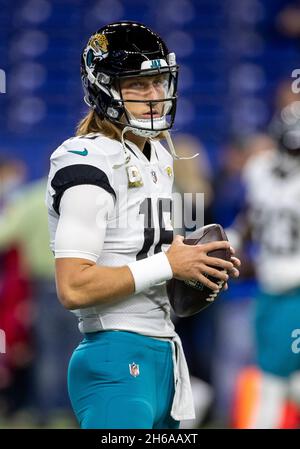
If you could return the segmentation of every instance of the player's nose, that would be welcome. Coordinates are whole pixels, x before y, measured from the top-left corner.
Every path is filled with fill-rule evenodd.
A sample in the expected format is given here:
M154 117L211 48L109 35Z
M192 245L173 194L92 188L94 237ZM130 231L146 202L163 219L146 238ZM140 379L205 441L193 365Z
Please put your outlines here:
M147 99L152 100L158 100L159 98L159 91L154 83L149 83L147 91Z

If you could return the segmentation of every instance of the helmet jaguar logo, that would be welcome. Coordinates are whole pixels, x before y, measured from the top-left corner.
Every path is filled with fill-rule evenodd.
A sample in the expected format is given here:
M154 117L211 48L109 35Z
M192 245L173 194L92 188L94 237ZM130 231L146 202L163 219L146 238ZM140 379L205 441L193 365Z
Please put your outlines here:
M94 35L90 38L90 39L87 46L87 65L90 67L94 65L94 60L100 60L100 61L108 56L108 46L109 44L106 36L102 34L98 33Z
M108 41L106 36L102 34L98 33L94 35L93 35L90 40L89 39L88 45L92 47L96 53L97 55L97 52L106 53L107 53L108 49Z

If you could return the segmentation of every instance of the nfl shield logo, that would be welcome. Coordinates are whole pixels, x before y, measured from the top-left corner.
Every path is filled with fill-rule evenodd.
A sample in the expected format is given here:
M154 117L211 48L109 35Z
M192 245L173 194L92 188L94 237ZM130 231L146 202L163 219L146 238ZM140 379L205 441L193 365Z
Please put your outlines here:
M139 365L133 362L132 364L129 364L129 369L130 373L133 377L137 377L140 373L139 372Z

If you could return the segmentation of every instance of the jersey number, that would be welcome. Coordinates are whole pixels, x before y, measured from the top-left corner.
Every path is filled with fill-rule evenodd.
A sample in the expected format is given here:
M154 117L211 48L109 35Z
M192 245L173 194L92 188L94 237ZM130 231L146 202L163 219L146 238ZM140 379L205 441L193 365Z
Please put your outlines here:
M155 232L153 210L151 198L146 198L140 205L139 213L144 215L144 243L142 249L137 253L136 259L139 260L146 258L151 247L154 244ZM173 239L173 230L166 230L164 222L164 213L169 213L171 216L172 208L172 200L169 198L158 198L156 205L157 207L157 213L159 228L159 240L154 249L154 254L161 252L162 250L161 248L162 244L171 244Z
M262 207L258 207L252 211L251 217L254 229L254 237L264 248L269 254L278 255L287 255L295 253L299 250L300 235L299 228L299 219L297 213L292 210L287 209L273 210L263 209Z

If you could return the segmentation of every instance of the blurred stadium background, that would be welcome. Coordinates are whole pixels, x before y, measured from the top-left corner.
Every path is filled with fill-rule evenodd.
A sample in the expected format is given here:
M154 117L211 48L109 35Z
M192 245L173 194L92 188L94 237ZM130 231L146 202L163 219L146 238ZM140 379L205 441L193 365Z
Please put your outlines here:
M181 66L180 87L180 105L177 116L176 129L198 135L205 142L215 166L217 154L230 134L237 131L249 132L261 129L267 124L272 112L274 91L282 78L290 75L299 56L299 42L281 33L278 24L278 14L289 2L281 0L230 0L223 2L216 0L167 0L159 6L155 1L113 0L92 1L68 0L38 0L9 2L1 0L0 54L1 66L7 73L7 94L1 96L1 144L6 151L22 158L28 166L30 178L36 178L47 170L47 155L67 136L73 134L74 124L84 110L79 72L79 55L90 34L104 23L127 18L147 23L163 35L168 44L177 54Z
M126 19L144 22L162 35L170 48L175 51L180 65L179 100L174 135L181 152L200 147L202 164L198 166L195 181L207 195L205 222L217 222L229 227L243 206L243 189L241 171L249 155L273 144L266 132L274 112L287 103L292 81L292 71L300 67L300 2L285 0L167 0L160 2L149 0L0 0L0 68L6 72L6 93L0 93L0 262L0 328L6 331L6 354L0 354L0 427L75 427L66 393L65 380L68 358L79 340L75 319L62 309L55 297L52 260L47 243L46 217L41 194L51 152L64 140L74 134L74 127L85 111L79 73L80 53L92 32L109 22ZM238 375L243 367L256 365L251 320L252 299L255 294L256 282L249 262L245 264L241 279L233 283L220 302L198 316L176 322L185 347L191 372L194 377L199 420L196 426L229 427L234 426L234 397ZM194 188L187 185L178 168L178 187L182 190Z

